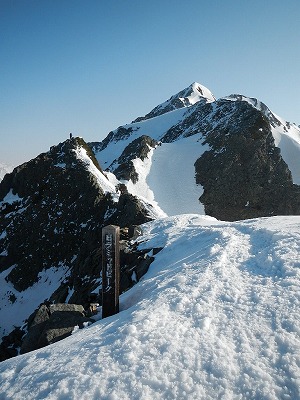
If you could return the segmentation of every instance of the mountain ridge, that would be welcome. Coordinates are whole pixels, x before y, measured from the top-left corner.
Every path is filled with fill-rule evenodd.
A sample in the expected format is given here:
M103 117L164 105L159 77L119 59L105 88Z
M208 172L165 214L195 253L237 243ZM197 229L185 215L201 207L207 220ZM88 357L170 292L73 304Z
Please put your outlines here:
M108 223L121 226L124 245L121 254L123 265L121 272L122 291L126 291L138 281L146 271L152 259L140 253L130 241L133 226L179 214L200 214L223 220L232 221L277 215L300 215L300 157L293 157L300 154L300 129L272 113L267 106L258 100L240 95L231 95L217 100L205 86L194 83L134 122L120 127L109 133L103 141L87 143L81 138L68 139L32 160L17 167L0 182L0 278L5 292L1 300L0 311L8 323L1 333L7 335L14 326L22 327L26 333L26 319L45 301L77 303L87 307L89 295L94 291L101 291L99 268L101 261L101 228ZM7 348L12 349L9 354L17 355L20 342L13 339L3 351L7 358ZM7 316L18 310L14 320ZM30 304L29 296L35 299Z
M249 145L246 136L254 138L253 144L262 139L261 145L264 150L264 163L269 165L284 161L287 167L283 181L290 182L290 174L293 179L292 184L300 184L300 166L299 157L295 157L300 152L300 130L295 124L291 124L276 115L263 103L256 99L240 95L231 95L217 100L211 98L210 101L197 101L192 104L182 104L176 109L168 110L151 118L139 119L132 123L122 126L111 132L101 144L91 144L98 160L109 171L113 173L116 167L115 161L112 156L119 152L124 152L131 142L145 135L167 147L170 143L194 136L196 138L195 145L199 147L199 156L204 153L203 146L208 144L207 137L210 137L210 145L213 136L226 138L227 132L231 131L241 136L245 135L245 146ZM257 205L264 210L258 215L264 215L283 214L285 208L289 209L288 213L299 213L298 202L294 208L291 201L294 195L299 196L295 185L289 195L288 206L285 200L285 206L277 208L273 203L273 209L268 211L266 206ZM250 208L233 211L232 219L250 218L256 216L257 211ZM253 130L246 119L259 120L265 127L263 132L262 126L257 126L256 131L249 136L246 130ZM124 179L124 183L137 195L144 196L138 192L129 179ZM187 93L193 85L171 97L165 104L179 98L182 93ZM146 191L154 192L152 198L160 198L162 193L155 193L155 188L150 187ZM268 180L274 179L266 175L266 179L257 185L268 186ZM223 219L229 218L225 211L223 213L218 211L217 217ZM199 208L187 208L187 212L198 212L202 206L199 203ZM213 151L215 157L219 158L222 147L218 146L218 150ZM147 177L140 178L145 182L151 179L151 166ZM270 134L273 138L267 143L261 138ZM251 196L244 199L244 204L248 204L254 200ZM207 195L202 197L201 191L197 191L202 200L208 199ZM184 189L195 192L195 185ZM279 159L271 161L271 154ZM136 171L134 181L134 185L138 181ZM209 213L215 213L208 204ZM234 187L230 190L239 191L238 187ZM197 178L198 187L202 180ZM269 192L270 201L274 195ZM175 197L175 193L170 193L170 197ZM216 196L211 191L210 187L211 197ZM199 176L199 171L194 171L197 176ZM245 177L245 183L250 178ZM282 203L282 197L277 201ZM260 199L263 203L268 200ZM220 136L218 130L223 132ZM197 162L196 156L193 163ZM226 204L227 209L231 204ZM270 174L274 173L269 169ZM158 152L154 149L154 154ZM230 162L231 153L228 160ZM228 196L230 201L230 192Z

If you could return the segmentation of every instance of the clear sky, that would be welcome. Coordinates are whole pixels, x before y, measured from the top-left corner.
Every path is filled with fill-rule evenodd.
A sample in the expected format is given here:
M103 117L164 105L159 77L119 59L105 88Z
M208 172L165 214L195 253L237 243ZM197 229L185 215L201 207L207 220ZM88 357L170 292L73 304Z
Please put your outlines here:
M287 120L300 124L300 29L299 24L300 0L150 0L0 0L0 162L17 165L34 157L67 138L70 132L83 137L87 141L100 141L112 130L148 112L155 106L195 81L207 86L217 98L234 93L255 97L266 103L276 113Z

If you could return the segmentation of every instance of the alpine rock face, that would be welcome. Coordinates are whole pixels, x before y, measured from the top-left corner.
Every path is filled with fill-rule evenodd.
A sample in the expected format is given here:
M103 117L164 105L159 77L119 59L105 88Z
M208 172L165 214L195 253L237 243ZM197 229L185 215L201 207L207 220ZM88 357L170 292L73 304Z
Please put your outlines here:
M126 243L121 251L122 266L121 275L121 289L126 291L145 273L151 259L140 253L131 241L130 227L152 220L180 214L205 214L218 219L230 221L276 215L300 214L300 128L275 115L260 101L240 95L232 95L217 100L207 88L197 83L193 84L156 107L146 115L109 133L102 142L87 143L81 138L74 138L52 147L50 151L16 168L4 177L0 185L0 285L2 290L0 305L1 335L4 339L0 349L2 359L17 355L29 325L28 318L43 302L75 303L87 306L90 293L101 290L99 267L101 263L101 227L114 223L124 228L122 240Z

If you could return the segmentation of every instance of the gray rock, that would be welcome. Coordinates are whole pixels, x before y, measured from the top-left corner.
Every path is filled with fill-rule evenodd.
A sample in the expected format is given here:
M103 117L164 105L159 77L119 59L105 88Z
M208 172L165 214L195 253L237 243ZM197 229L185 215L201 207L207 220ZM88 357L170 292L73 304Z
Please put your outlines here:
M50 318L50 311L46 304L42 304L39 308L33 317L33 319L29 327L28 326L28 331L23 340L21 347L21 354L31 351L40 347L37 344L49 318Z
M79 328L83 328L85 322L95 322L90 318L85 317L85 315L83 306L75 304L54 304L48 305L42 304L33 318L32 322L28 328L28 332L25 337L22 344L21 349L22 354L48 345L63 339L71 334L75 326L79 325Z

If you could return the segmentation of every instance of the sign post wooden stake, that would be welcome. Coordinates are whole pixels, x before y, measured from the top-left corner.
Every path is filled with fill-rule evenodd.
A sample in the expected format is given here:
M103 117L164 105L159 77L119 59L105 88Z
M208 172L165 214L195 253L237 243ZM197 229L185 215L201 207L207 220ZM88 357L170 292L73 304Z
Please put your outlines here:
M102 318L106 318L119 312L119 292L120 270L119 240L120 233L120 229L118 226L110 225L102 228Z

